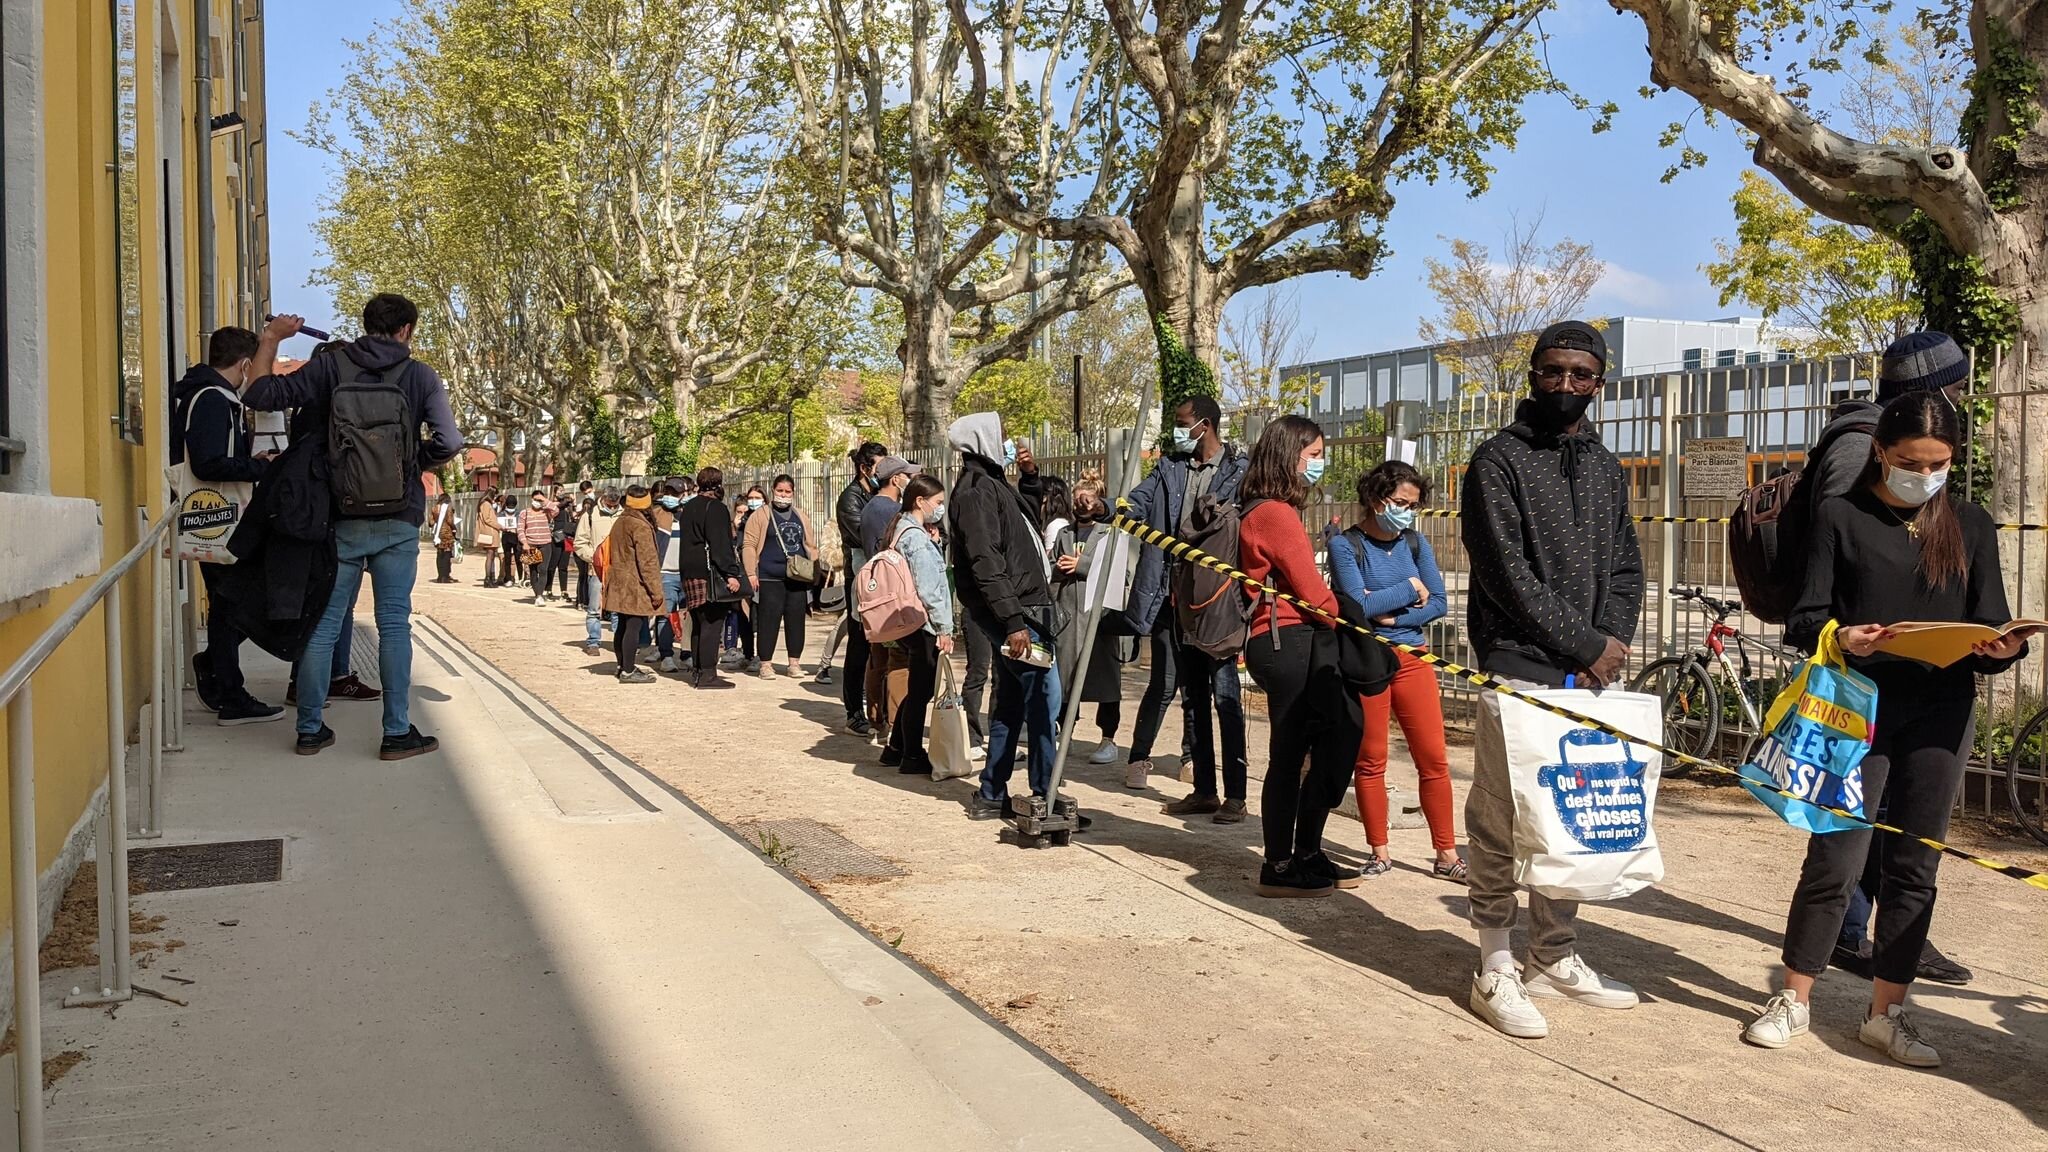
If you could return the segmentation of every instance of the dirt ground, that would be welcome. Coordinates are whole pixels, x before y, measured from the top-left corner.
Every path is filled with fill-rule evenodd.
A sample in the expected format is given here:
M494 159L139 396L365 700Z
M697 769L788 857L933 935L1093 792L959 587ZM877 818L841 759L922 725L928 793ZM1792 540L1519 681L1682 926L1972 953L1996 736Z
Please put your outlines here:
M972 781L935 783L878 766L874 746L839 732L838 687L784 678L701 695L671 677L647 686L618 686L610 659L584 656L581 612L516 602L508 592L482 590L473 561L457 586L420 585L416 606L573 720L669 781L726 824L797 816L820 821L905 868L905 879L821 886L836 904L1192 1150L1590 1148L2048 1148L2048 894L1954 860L1945 863L1934 939L1978 974L1969 988L1920 987L1914 1002L1947 1064L1933 1073L1894 1066L1855 1041L1866 987L1832 972L1817 991L1814 1035L1779 1053L1745 1047L1737 1034L1773 986L1780 933L1803 839L1742 793L1669 782L1656 815L1669 879L1656 889L1582 910L1581 951L1601 970L1636 985L1646 1002L1630 1013L1555 1005L1548 1040L1511 1041L1476 1021L1464 1007L1476 946L1462 889L1430 878L1425 830L1393 832L1398 871L1327 900L1268 901L1253 895L1265 720L1252 718L1253 819L1232 828L1164 816L1159 804L1186 791L1171 775L1141 793L1122 788L1122 768L1079 767L1067 787L1096 822L1068 848L1024 849L963 814ZM1974 826L1957 829L1964 846L2042 869L2048 857ZM1331 823L1332 844L1362 853L1363 830L1341 817ZM1452 749L1461 806L1470 749ZM1178 748L1177 708L1158 746ZM1140 685L1126 684L1126 736Z

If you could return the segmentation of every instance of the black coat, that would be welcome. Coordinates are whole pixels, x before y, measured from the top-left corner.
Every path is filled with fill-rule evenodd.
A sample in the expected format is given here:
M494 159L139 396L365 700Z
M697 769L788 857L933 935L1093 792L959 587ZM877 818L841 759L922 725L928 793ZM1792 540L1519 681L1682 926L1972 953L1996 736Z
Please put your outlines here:
M951 555L959 597L966 611L997 637L1010 635L1033 623L1054 632L1052 595L1046 574L1046 553L1037 527L1040 483L1036 473L1025 474L1014 489L1008 482L1000 464L973 453L965 453L949 501Z
M215 369L203 364L193 366L174 388L169 443L171 463L189 462L197 479L216 482L255 482L263 479L270 465L252 458L247 418L239 403L221 390L232 393L232 385Z
M867 557L861 546L862 534L862 514L872 495L864 482L858 476L846 485L839 496L835 510L835 521L840 533L845 571L849 573L856 572Z
M729 578L741 580L744 592L744 575L735 544L735 534L731 513L721 499L700 495L686 502L677 512L680 574L687 580L704 580L710 583L711 600L729 601L739 599L739 594L729 591L725 582Z
M253 642L279 659L296 662L331 597L338 569L332 525L332 503L324 439L298 438L273 462L265 482L257 486L246 513L227 545L238 561L221 569L211 589L221 602L213 610L227 610L236 626Z

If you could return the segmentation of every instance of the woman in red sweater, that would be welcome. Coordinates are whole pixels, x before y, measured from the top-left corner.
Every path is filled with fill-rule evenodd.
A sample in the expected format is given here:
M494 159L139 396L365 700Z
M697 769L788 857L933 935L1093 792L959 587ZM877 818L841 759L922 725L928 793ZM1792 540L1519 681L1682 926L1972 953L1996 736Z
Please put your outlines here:
M1337 671L1336 638L1330 623L1281 600L1257 608L1244 652L1248 670L1269 699L1269 756L1261 797L1265 860L1256 890L1267 897L1315 897L1360 884L1359 870L1334 863L1322 850L1322 836L1331 806L1317 797L1341 794L1342 782L1350 780L1363 732L1359 699L1345 689ZM1337 600L1320 574L1300 513L1325 466L1323 434L1312 420L1288 415L1267 426L1251 453L1241 489L1240 567L1249 576L1335 616Z

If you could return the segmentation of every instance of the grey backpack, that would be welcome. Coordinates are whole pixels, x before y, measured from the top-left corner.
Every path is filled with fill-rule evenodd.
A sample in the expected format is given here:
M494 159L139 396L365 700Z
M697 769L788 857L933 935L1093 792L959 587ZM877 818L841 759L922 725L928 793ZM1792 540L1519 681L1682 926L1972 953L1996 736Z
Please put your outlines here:
M362 368L337 351L337 382L332 392L327 445L332 487L339 514L346 517L384 517L404 512L409 484L418 473L419 422L402 384L410 359L378 371Z

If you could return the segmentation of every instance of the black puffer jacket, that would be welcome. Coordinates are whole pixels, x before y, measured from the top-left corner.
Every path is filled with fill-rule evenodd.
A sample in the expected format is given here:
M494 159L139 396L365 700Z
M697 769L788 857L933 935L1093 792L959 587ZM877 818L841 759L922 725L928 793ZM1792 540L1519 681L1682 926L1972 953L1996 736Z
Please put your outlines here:
M1461 493L1461 535L1470 559L1472 586L1468 599L1469 639L1485 670L1555 686L1598 661L1609 637L1632 643L1643 599L1643 570L1622 468L1589 425L1576 436L1543 436L1530 427L1528 400L1517 409L1517 420L1475 450Z
M844 571L851 573L857 571L867 557L859 545L862 539L861 521L863 512L872 495L864 481L857 475L841 492L835 508L835 522L840 534L844 563Z
M1027 473L1014 489L1005 478L1003 466L989 453L1000 452L1000 422L994 414L981 414L956 421L949 433L951 445L963 453L962 464L949 498L951 558L961 605L987 630L1000 639L1034 624L1050 632L1055 629L1045 549L1037 525L1039 477Z

